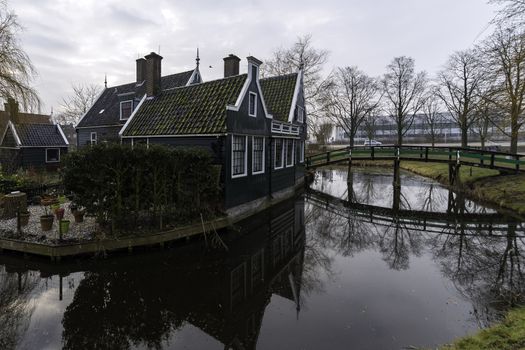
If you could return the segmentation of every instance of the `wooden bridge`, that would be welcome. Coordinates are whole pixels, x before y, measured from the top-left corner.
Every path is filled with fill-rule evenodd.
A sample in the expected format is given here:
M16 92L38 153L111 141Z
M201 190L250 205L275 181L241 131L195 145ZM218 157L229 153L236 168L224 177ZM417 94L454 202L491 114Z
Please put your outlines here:
M482 233L493 236L506 236L508 229L509 223L517 224L518 228L515 232L521 234L520 236L525 237L525 231L519 220L511 217L506 217L499 213L468 213L463 206L457 204L456 198L449 198L448 209L444 212L436 212L417 210L391 208L358 203L339 198L314 189L308 189L305 196L307 202L315 206L345 218L354 219L382 226L401 225L407 228L421 231L437 233L455 233L462 232L462 234L471 235Z
M307 168L314 168L344 162L355 160L396 160L446 163L457 166L464 165L507 171L520 172L525 170L525 155L507 153L470 148L434 146L401 146L385 145L383 146L360 146L346 147L317 154L306 157L306 164Z

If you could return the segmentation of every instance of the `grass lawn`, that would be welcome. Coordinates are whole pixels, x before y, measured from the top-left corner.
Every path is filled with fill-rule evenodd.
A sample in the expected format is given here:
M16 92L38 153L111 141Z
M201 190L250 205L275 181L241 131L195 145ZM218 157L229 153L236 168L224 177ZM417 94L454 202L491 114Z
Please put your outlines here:
M525 349L525 308L520 308L509 311L503 322L492 327L485 329L474 335L462 338L449 345L442 347L442 350L510 350Z
M420 175L431 178L443 183L448 184L448 164L442 163L431 163L417 162L401 161L401 168L405 169ZM499 171L497 170L474 167L462 165L460 171L460 175L461 181L465 184L470 184L477 180L488 177L499 175Z

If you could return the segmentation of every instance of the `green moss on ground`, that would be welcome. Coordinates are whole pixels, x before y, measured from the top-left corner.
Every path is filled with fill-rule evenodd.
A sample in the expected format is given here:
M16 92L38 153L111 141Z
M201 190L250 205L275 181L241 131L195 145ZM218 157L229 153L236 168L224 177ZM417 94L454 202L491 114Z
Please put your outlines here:
M445 345L441 350L510 350L525 349L525 308L510 310L503 322L492 327L485 329L474 335L462 338L449 345Z

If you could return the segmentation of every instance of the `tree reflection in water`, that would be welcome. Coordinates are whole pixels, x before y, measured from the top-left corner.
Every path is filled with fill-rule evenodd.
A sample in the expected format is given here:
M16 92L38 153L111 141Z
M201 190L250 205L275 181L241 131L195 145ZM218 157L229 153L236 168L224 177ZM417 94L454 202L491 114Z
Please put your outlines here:
M306 209L315 218L317 233L325 239L324 245L343 255L350 256L366 250L378 250L390 269L399 270L409 269L410 256L418 257L425 251L429 251L441 267L442 273L453 282L459 292L474 304L474 315L481 326L485 326L500 316L499 311L509 306L525 302L524 274L521 266L525 236L523 225L511 217L505 218L507 224L497 226L497 232L493 232L494 227L489 224L469 225L459 220L436 232L428 229L429 222L416 217L412 220L402 217L396 215L400 209L433 212L446 212L456 219L470 213L491 214L495 212L466 199L462 196L433 184L421 188L412 196L412 200L403 199L403 191L391 186L392 200L387 202L383 185L375 190L374 185L383 183L361 174L354 176L352 181L346 181L349 187L340 198L345 199L347 193L354 193L348 200L349 205L338 210L318 202L309 200ZM358 205L350 205L356 202L366 204L377 201L378 196L382 196L382 202L392 204L388 219L373 221L373 211L369 219L363 213L363 208ZM332 178L335 176L326 174L324 178ZM359 180L355 186L356 176Z
M37 287L39 279L33 272L8 272L4 266L0 265L0 349L13 349L17 347L28 327L33 309L30 300L31 293Z

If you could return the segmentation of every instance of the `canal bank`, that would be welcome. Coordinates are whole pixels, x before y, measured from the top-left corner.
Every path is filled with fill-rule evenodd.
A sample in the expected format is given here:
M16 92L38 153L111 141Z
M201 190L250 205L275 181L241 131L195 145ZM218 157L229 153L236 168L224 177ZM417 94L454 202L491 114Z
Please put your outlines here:
M49 258L53 261L59 261L63 258L68 258L80 256L105 256L111 252L126 250L131 253L136 248L156 246L162 248L167 243L182 239L188 239L202 235L206 239L219 237L218 231L235 224L295 196L299 195L303 192L304 182L300 180L297 185L292 188L279 191L272 196L243 204L229 210L226 216L217 218L212 220L195 222L191 224L178 227L169 230L146 234L123 237L97 237L91 241L65 242L58 240L54 242L35 242L19 239L0 237L0 252L7 251Z

